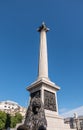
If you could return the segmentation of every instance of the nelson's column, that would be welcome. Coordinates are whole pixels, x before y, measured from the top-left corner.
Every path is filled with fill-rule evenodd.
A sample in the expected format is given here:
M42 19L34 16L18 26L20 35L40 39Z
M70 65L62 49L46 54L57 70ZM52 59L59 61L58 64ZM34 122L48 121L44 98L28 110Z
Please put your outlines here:
M45 23L41 23L43 24L38 28L38 32L40 33L40 44L39 57L38 74L37 80L31 84L31 85L27 87L27 89L30 93L30 98L34 98L34 97L38 98L42 98L41 99L44 105L45 115L47 122L47 130L70 130L70 128L68 124L64 124L64 122L63 118L59 116L58 111L57 93L57 92L60 88L54 83L49 79L48 72L48 64L47 47L47 40L46 35L49 30L50 29L46 27Z

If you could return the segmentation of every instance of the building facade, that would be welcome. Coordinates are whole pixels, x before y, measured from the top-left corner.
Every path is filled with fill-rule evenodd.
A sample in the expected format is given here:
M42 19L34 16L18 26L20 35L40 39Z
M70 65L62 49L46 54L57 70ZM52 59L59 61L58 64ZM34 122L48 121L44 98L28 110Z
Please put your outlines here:
M25 116L26 110L27 109L21 106L17 103L16 102L7 100L8 101L1 101L0 104L0 110L13 115L18 112L22 114L22 116Z
M83 130L83 116L79 116L77 117L73 117L65 118L64 121L65 123L70 125L70 128L75 129L76 128L78 130Z

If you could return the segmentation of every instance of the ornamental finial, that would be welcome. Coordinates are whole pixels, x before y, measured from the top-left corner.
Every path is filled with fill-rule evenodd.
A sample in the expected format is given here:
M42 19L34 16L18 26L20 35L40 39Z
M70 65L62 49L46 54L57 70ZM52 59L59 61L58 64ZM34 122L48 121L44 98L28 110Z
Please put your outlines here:
M49 27L48 29L43 21L42 24L37 30L39 32L43 31L42 30L46 31L46 32L50 30Z

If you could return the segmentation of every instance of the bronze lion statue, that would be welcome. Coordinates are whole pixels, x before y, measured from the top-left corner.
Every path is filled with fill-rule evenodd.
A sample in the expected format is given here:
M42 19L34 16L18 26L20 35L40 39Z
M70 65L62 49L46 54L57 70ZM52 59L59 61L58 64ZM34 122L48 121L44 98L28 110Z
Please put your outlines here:
M27 110L24 124L18 127L17 130L46 130L47 126L47 122L45 116L44 107L42 102L40 98L37 98L35 97L31 99L30 104Z

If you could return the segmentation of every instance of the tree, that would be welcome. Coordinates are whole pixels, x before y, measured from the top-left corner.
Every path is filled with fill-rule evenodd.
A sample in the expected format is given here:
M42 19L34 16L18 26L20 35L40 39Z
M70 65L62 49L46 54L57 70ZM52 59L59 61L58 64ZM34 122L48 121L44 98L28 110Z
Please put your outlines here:
M7 116L5 112L1 111L0 112L0 130L4 129L5 127Z
M21 123L23 118L21 114L20 113L16 113L15 116L15 117L17 121L17 123Z
M11 118L10 114L7 113L7 115L5 127L7 130L8 126L9 128L11 123Z
M23 118L21 114L20 113L16 113L15 116L11 116L11 123L10 127L13 128L15 127L17 123L21 123Z
M6 128L7 129L9 127L14 128L15 127L17 123L21 123L23 118L21 114L19 113L14 114L16 115L11 115L7 113L0 111L0 130L2 130Z
M17 122L17 121L15 117L16 116L11 116L11 122L10 127L13 128L16 126Z

